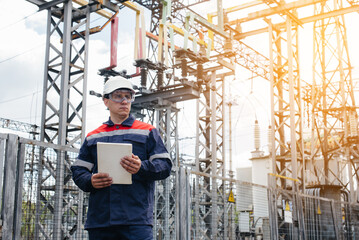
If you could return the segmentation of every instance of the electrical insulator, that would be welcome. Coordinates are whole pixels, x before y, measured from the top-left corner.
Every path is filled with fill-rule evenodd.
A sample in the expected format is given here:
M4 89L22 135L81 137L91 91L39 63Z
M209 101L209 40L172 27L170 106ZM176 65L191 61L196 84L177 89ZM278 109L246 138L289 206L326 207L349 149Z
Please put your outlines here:
M142 88L146 88L147 78L147 69L145 68L141 68L141 73L140 71L141 75L141 86Z
M357 119L355 113L356 112L350 112L349 115L349 120L350 130L350 134L352 137L357 136L358 136L357 123Z
M255 149L258 150L260 149L260 128L257 120L255 120L254 133L254 141Z
M188 73L187 65L187 61L186 59L182 59L181 63L182 77L186 77Z

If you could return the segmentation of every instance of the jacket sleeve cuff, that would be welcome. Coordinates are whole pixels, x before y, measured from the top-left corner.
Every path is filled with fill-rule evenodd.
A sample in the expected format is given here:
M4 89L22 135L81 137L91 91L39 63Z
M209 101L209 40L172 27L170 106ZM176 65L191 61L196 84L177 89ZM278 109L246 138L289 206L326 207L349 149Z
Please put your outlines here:
M93 192L97 191L97 189L93 187L91 180L92 174L89 176L89 178L86 185L86 190L89 192Z
M141 164L141 166L138 172L137 171L138 176L143 177L145 177L146 173L146 171L144 165L144 160Z
M142 161L142 163L140 169L137 173L139 177L143 179L155 181L158 180L162 180L166 178L170 175L171 167L171 163L169 159L156 159L158 160L154 160L151 162L148 160Z

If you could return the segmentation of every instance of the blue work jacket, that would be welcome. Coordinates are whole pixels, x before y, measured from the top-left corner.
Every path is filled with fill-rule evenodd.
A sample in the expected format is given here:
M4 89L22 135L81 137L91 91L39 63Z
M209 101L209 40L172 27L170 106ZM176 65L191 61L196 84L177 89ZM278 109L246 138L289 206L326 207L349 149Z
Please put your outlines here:
M115 124L110 120L106 122L101 126L88 134L81 148L77 159L71 167L72 175L74 181L79 188L86 192L90 192L87 220L85 226L86 229L92 228L107 227L117 225L152 225L153 219L154 181L165 179L170 175L172 164L170 158L157 129L150 125L134 119L131 114L122 124ZM138 173L132 175L132 184L128 185L120 184L113 184L107 188L95 189L91 183L91 175L98 172L97 159L97 149L96 144L99 142L124 143L131 143L133 154L138 156L141 160L141 167Z

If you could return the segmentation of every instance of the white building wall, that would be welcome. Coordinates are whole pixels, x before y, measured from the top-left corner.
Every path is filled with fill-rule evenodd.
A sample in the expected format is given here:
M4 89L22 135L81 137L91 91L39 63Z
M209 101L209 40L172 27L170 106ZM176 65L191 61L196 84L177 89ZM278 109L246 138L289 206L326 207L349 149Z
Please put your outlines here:
M236 205L236 211L238 215L238 227L240 232L249 233L250 231L250 213L253 211L252 187L249 183L251 183L252 179L252 170L251 166L246 168L237 168L236 170L237 174L236 178L242 183L236 183L236 193L235 197ZM243 184L247 183L249 184Z
M271 161L269 157L261 157L259 158L252 158L252 182L255 184L261 185L264 187L255 187L252 193L253 203L253 211L254 221L258 221L255 227L257 232L263 232L263 218L269 218L268 205L268 200L267 191L268 181L268 173L272 172Z
M271 159L268 157L258 158L257 159L253 158L251 159L252 161L252 181L253 183L265 186L268 186L268 173L270 173L272 172L272 168Z
M237 192L235 197L237 210L240 211L251 211L253 202L252 201L252 189L250 185L238 184L237 182L236 186ZM249 183L252 182L252 167L249 167L245 168L238 168L236 169L237 175L237 180Z

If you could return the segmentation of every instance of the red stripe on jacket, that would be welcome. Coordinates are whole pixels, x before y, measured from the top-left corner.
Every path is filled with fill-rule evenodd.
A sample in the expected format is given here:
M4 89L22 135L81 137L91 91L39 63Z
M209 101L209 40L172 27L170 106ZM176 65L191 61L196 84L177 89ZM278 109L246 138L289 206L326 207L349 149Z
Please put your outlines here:
M108 126L107 124L102 124L101 126L94 130L88 133L87 136L88 137L92 135L104 132L110 132L116 130L136 129L147 130L151 131L155 127L151 125L137 120L135 120L131 127L125 126L120 125L122 124L116 124L112 126ZM119 128L116 127L119 126Z

